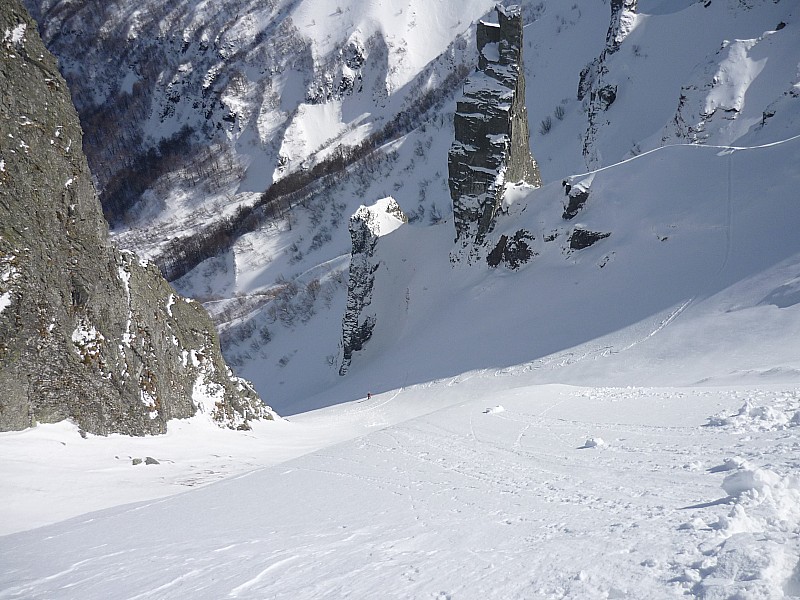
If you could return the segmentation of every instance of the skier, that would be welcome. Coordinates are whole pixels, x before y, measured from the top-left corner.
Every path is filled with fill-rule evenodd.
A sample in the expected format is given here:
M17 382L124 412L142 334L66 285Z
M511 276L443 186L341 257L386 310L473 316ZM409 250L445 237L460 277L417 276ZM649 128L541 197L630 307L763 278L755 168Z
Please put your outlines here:
M367 400L370 400L372 396L371 392L368 392L367 396Z

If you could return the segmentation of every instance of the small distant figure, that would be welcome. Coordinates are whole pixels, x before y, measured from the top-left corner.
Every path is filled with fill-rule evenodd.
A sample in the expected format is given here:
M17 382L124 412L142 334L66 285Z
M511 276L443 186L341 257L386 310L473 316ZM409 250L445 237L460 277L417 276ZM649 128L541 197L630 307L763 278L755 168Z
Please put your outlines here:
M371 392L368 392L367 396L367 400L370 400L372 396Z

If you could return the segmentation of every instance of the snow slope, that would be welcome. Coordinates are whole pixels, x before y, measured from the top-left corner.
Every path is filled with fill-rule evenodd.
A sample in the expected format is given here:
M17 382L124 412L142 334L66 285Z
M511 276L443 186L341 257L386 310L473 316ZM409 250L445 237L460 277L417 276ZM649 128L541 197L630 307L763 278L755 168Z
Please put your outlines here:
M466 0L455 11L449 2L409 0L402 3L360 0L301 2L286 0L228 0L212 3L196 0L118 2L113 5L76 4L67 0L26 0L26 5L40 23L43 38L57 58L70 86L87 135L87 153L118 243L151 259L168 239L197 233L242 205L249 206L276 180L322 160L338 147L351 147L390 124L397 115L425 101L427 94L452 94L456 81L445 86L445 78L455 69L473 63L472 25L493 7L490 0ZM177 144L177 153L162 152L162 145ZM158 165L169 160L171 168L162 173ZM163 161L146 159L150 151ZM129 198L127 187L137 191Z
M246 434L212 430L200 419L173 423L167 436L137 439L81 437L67 423L0 435L3 516L0 520L0 599L11 598L565 598L800 598L800 297L798 71L796 5L789 2L721 0L708 3L641 0L636 26L607 65L619 92L596 136L602 168L583 175L586 116L574 95L579 70L603 50L608 8L601 3L527 3L526 62L533 148L547 184L539 189L513 188L491 239L523 229L531 233L534 259L519 270L450 263L454 235L446 188L446 152L453 134L446 114L383 147L381 158L351 168L283 219L240 238L229 252L206 262L175 284L204 298L220 324L228 356L288 420L261 424ZM356 207L392 195L412 220L380 240L372 308L379 314L373 337L354 357L347 377L337 376L349 247L345 222ZM591 190L585 206L572 221L561 218L567 199L561 179ZM329 24L359 9L367 22L378 4L342 2L331 8ZM571 249L568 239L577 227L611 235L582 250ZM311 4L297 2L295 18L313 29L324 22ZM554 114L551 131L537 133L536 121ZM150 455L160 464L132 464ZM432 17L427 36L442 29Z
M704 129L703 139L711 144L734 144L739 137L745 146L781 139L787 126L796 128L796 102L786 106L780 119L792 119L795 125L771 123L757 139L753 137L764 110L784 96L798 81L796 3L725 0L710 2L686 2L655 0L639 0L636 23L616 53L606 57L604 82L616 88L616 101L600 115L592 149L598 160L592 168L610 165L626 157L671 142L697 139L687 131L688 127ZM546 181L556 180L587 169L582 146L587 129L587 105L576 98L580 70L603 51L608 20L608 7L603 3L580 2L567 5L547 3L539 19L525 27L528 111L531 119L531 145ZM719 106L720 110L712 119L729 127L702 125L703 116ZM540 123L549 117L553 127L543 134ZM555 116L557 106L564 110L560 119ZM739 98L733 103L722 99L726 96ZM723 111L736 107L740 114Z
M790 233L797 228L794 206L800 138L764 148L734 151L675 145L593 174L591 197L579 218L590 228L607 227L613 235L580 252L562 253L564 233L535 247L540 254L519 272L449 265L448 259L418 260L393 285L410 290L407 315L389 315L393 344L376 336L353 360L350 375L307 405L330 407L259 426L243 437L232 432L209 433L200 421L180 423L164 439L81 438L64 425L2 435L6 505L1 546L0 598L358 597L505 598L791 598L800 596L800 478L799 311L800 248ZM557 183L532 192L518 189L499 228L559 222L561 189ZM378 252L402 265L448 247L439 232L445 225L424 228L402 227L382 238ZM151 500L224 475L238 475L182 494ZM384 271L379 272L374 288L391 297ZM136 457L153 456L159 465L132 465ZM191 441L206 435L203 447Z
M318 598L322 597L455 598L668 598L677 596L771 598L798 597L799 484L796 473L800 389L793 386L739 386L731 388L589 388L530 385L530 374L511 377L489 371L409 388L298 418L288 425L298 437L316 431L320 417L338 426L360 431L361 437L300 458L159 501L124 505L0 539L4 569L0 577L0 597L107 598ZM255 432L260 441L239 439L233 453L268 447L273 432ZM128 467L127 477L141 478L165 465ZM428 415L388 426L424 409ZM69 444L96 443L71 436ZM176 456L162 445L161 458ZM85 491L104 489L96 482ZM119 475L106 481L121 484Z

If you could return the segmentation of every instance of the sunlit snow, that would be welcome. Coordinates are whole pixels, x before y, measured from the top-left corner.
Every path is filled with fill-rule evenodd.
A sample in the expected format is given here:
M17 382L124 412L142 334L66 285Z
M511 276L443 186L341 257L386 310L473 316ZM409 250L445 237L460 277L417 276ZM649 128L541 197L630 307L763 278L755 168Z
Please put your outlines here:
M246 375L285 419L253 423L250 431L221 430L208 419L218 393L198 378L194 398L205 410L192 419L172 420L164 437L82 436L69 421L0 434L0 475L4 505L0 525L0 599L23 598L287 598L428 598L440 600L542 598L800 598L800 210L800 125L796 9L785 2L639 0L640 15L625 24L625 40L607 64L618 91L596 134L601 168L588 173L581 147L587 119L575 94L579 71L604 48L609 9L607 2L527 5L525 63L532 149L546 182L541 189L509 189L493 236L530 230L536 257L518 271L450 262L454 233L445 181L452 126L445 116L387 145L393 160L359 181L357 173L344 174L321 209L296 207L294 217L248 234L176 284L202 300L227 329L252 321L263 327L227 347L238 374ZM390 42L393 85L404 85L491 5L474 0L453 12L451 3L290 2L293 19L319 58L344 41L380 34ZM371 309L378 315L372 339L354 357L347 378L337 376L350 244L347 221L358 208L389 196L419 218L380 237ZM294 161L342 133L363 101L350 99L346 121L340 101L297 109L281 147ZM270 318L270 301L290 284L321 286L308 320ZM564 220L564 180L591 193L575 220ZM565 239L576 226L611 234L587 249L571 251ZM77 351L90 352L102 335L86 322L72 334ZM296 97L304 90L285 72L273 85ZM412 36L405 44L391 32L396 27ZM552 114L551 129L543 133L539 123ZM313 244L323 226L331 239ZM193 198L175 210L191 212Z

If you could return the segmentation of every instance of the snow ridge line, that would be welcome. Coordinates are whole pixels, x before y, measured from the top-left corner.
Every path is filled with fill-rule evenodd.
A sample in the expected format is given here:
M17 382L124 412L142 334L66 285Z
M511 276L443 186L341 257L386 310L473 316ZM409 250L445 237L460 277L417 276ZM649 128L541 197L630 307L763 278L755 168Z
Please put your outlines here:
M681 143L669 144L655 148L642 153L609 165L583 173L570 175L564 179L570 182L577 178L581 178L607 170L644 157L650 154L670 148L679 147L705 148L721 150L720 155L725 154L729 155L736 151L752 150L768 148L784 144L795 140L800 139L800 133L791 137L761 145L751 146L706 145Z

